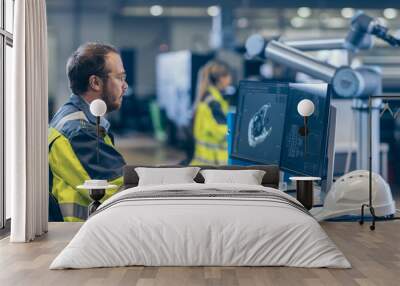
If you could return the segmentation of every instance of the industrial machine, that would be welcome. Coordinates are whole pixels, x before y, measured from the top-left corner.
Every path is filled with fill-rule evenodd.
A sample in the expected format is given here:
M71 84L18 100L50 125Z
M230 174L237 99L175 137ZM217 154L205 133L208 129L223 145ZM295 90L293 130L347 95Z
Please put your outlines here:
M372 171L379 174L379 144L380 139L379 128L370 129L368 133L368 123L378 127L382 102L379 97L382 93L382 78L379 68L362 66L354 69L349 65L338 67L317 60L303 51L311 51L337 49L345 49L355 54L359 50L366 50L373 47L373 37L378 38L395 47L400 46L400 40L391 35L386 27L380 24L379 21L359 11L352 19L350 29L346 37L342 39L309 40L301 41L287 41L267 40L259 35L254 35L248 38L246 45L247 53L251 56L265 58L331 84L336 95L345 98L353 98L353 109L356 113L357 127L357 169L370 170L369 179L369 203L361 199L355 204L369 207L370 212L373 217L373 224L370 229L374 229L375 212L372 205L374 193L372 183ZM388 208L381 215L390 215L394 213L394 208ZM381 188L383 193L387 193L388 188ZM341 192L347 188L340 187Z
M343 66L338 68L334 66L315 59L303 51L311 51L333 49L347 49L353 52L372 48L373 44L373 35L381 39L393 46L400 46L400 40L390 35L387 28L380 24L378 21L362 12L358 12L352 19L350 30L345 39L328 39L280 42L276 40L268 41L259 35L254 35L248 38L246 42L246 49L249 56L267 58L273 61L331 84L336 95L347 98L354 98L353 107L357 114L356 118L358 126L358 138L357 169L368 169L368 151L367 147L368 137L367 127L368 111L368 97L382 94L382 80L380 72L378 68L366 67L361 67L354 69L349 66ZM372 136L374 140L372 155L372 169L379 174L379 129L374 129ZM372 119L374 124L378 124L381 101L382 100L378 99L373 101Z

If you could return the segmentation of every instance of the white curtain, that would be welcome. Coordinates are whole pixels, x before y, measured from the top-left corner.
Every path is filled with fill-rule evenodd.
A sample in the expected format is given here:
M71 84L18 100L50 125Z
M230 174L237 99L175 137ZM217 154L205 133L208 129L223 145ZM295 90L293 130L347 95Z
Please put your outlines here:
M19 0L15 2L13 54L14 58L13 85L13 94L6 99L6 187L11 189L11 233L10 242L28 242L43 234L48 228L48 163L47 152L48 95L47 32L46 9L45 0Z

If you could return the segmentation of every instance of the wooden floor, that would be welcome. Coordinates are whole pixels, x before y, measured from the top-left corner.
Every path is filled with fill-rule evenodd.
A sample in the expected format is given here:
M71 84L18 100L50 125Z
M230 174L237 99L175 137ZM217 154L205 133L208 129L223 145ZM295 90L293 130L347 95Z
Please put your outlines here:
M0 241L0 286L33 285L66 285L70 286L79 285L132 285L143 286L164 285L168 286L189 285L244 285L248 286L275 285L378 285L386 286L400 285L400 221L378 223L376 231L370 231L367 225L361 226L356 223L322 223L323 227L349 260L354 268L348 270L332 269L312 269L281 267L132 267L77 270L48 270L49 265L55 257L66 245L80 227L82 223L50 223L48 234L28 244L10 244L8 237Z
M347 285L380 285L385 286L400 285L400 221L379 223L375 232L369 231L368 225L360 226L356 223L322 223L323 227L343 252L352 264L353 268L349 270L290 268L286 267L132 267L77 270L48 270L50 263L67 244L80 227L81 223L50 223L48 234L28 244L10 244L8 238L0 240L0 286L35 285L67 286L96 285L169 286L192 285L260 286L265 285ZM175 164L184 158L184 154L171 148L166 148L146 137L136 137L116 140L119 149L129 164Z

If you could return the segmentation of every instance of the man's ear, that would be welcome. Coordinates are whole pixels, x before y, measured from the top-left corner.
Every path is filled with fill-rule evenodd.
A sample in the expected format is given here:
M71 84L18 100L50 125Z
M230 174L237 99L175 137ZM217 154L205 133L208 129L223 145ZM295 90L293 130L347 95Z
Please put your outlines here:
M89 88L95 91L99 92L101 91L103 86L103 82L101 78L95 75L91 75L89 78Z

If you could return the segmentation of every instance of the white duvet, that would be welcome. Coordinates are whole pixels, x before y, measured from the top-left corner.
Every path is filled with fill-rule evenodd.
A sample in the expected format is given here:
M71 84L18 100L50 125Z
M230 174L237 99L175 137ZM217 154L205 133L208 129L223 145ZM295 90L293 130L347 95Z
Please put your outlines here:
M229 190L264 190L296 202L293 198L276 189L250 185L214 184L181 184L173 185L138 187L125 190L113 196L100 206L103 210L89 218L72 240L50 265L50 269L106 267L135 265L156 266L280 266L350 268L350 264L313 217L290 205L258 198L237 198L233 197L219 198L207 197L157 198L121 201L115 204L120 198L135 192L181 190L200 190L211 189L220 191Z

